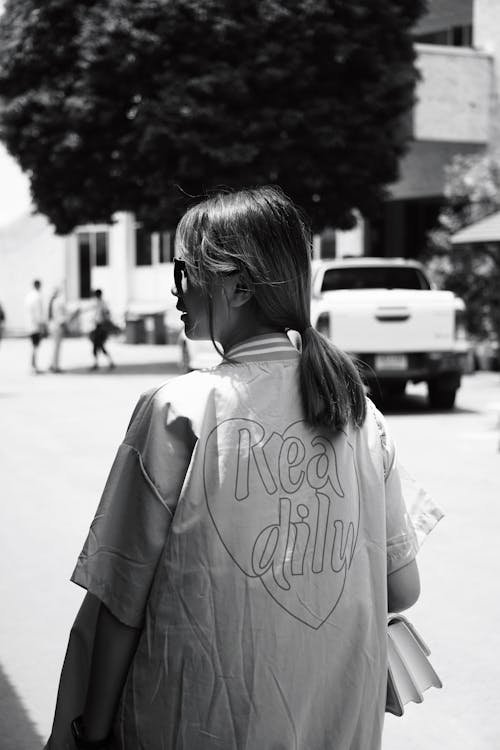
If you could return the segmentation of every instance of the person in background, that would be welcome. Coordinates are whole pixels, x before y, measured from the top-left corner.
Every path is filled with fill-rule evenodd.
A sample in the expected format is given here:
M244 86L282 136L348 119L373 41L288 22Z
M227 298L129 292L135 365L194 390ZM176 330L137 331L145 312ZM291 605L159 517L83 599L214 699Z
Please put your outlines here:
M103 353L108 360L108 365L109 369L113 369L115 365L110 355L105 347L105 344L108 338L111 325L111 317L109 308L102 295L102 289L96 289L94 292L95 301L94 314L94 327L90 335L93 346L94 365L90 369L94 371L100 368L98 360L99 353Z
M25 299L25 307L26 311L28 328L32 346L31 355L31 369L34 374L39 374L42 372L38 366L38 351L41 340L48 335L47 319L41 291L41 281L37 279L33 281L33 287L27 295Z
M0 343L3 337L6 316L2 305L0 303Z
M72 315L68 315L64 293L62 288L58 286L55 289L49 302L48 310L49 328L52 336L53 344L53 350L50 371L54 373L60 373L64 371L60 368L60 353L62 341L67 332L67 328L72 319L78 314L79 310L76 310Z
M190 209L177 227L173 290L188 339L218 341L224 357L219 366L174 378L141 396L119 449L72 580L87 590L80 624L74 627L62 674L50 750L69 747L131 750L380 750L387 686L387 614L410 607L419 596L420 586L416 561L423 508L407 510L393 442L382 415L367 398L354 362L312 326L310 317L311 235L300 212L278 188L266 187L216 195ZM87 651L78 651L83 613L92 633ZM301 337L300 351L290 342L289 330ZM440 517L434 510L427 532Z

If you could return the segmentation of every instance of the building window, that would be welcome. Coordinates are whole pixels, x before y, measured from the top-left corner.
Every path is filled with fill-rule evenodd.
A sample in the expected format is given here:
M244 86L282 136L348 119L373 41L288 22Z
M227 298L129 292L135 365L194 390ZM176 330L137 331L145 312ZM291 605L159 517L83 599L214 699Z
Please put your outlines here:
M453 27L452 31L453 39L452 44L455 46L472 47L472 25L468 25L466 26L459 26Z
M465 25L460 25L444 29L440 31L431 32L424 34L419 34L414 37L415 41L420 43L447 46L468 47L472 47L472 36L473 28L470 23Z
M88 254L90 266L107 266L109 262L108 254L108 248L109 244L108 237L108 231L102 231L77 232L77 244L80 251Z
M109 262L109 248L108 231L103 230L99 231L77 232L76 235L78 256L79 272L79 290L80 298L85 299L90 297L91 293L91 269L96 266L107 266Z
M83 233L77 233L78 268L79 266L79 297L82 299L88 299L91 295L91 250L90 233Z
M109 262L108 257L108 232L104 231L100 231L95 233L95 266L107 266Z
M148 266L152 265L152 235L141 227L136 227L135 235L136 245L136 266Z
M159 232L159 252L158 263L169 263L173 262L175 250L175 232L170 231Z

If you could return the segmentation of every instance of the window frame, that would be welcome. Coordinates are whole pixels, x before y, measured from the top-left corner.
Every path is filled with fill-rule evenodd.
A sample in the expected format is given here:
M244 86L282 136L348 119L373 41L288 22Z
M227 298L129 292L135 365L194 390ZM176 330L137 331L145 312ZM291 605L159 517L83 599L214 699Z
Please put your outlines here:
M89 251L90 264L91 268L98 267L109 267L110 263L109 242L109 229L105 228L83 228L76 231L76 241L77 251L80 252L80 248L83 243L83 238L87 238L86 244L88 245ZM105 262L98 262L99 256L97 245L97 235L104 236L105 240L104 256L105 258Z
M136 224L134 229L135 251L134 266L137 268L146 268L155 265L154 261L153 244L153 233L147 230L140 224ZM149 246L148 250L149 262L143 262L145 257L140 257L140 253L142 253L144 246L140 247L139 237L143 237L142 241L147 240Z
M175 256L175 231L169 230L163 230L158 232L158 264L161 265L172 264Z

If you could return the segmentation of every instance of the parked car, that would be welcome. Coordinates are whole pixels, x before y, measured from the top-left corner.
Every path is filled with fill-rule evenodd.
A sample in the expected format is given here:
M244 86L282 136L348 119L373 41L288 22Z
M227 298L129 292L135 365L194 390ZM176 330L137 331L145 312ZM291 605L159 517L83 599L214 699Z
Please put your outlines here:
M417 260L362 257L313 262L311 323L338 346L351 354L357 360L374 397L404 393L407 382L427 382L429 402L433 408L452 409L462 374L467 371L470 346L464 323L465 303L450 291L434 289L423 267Z

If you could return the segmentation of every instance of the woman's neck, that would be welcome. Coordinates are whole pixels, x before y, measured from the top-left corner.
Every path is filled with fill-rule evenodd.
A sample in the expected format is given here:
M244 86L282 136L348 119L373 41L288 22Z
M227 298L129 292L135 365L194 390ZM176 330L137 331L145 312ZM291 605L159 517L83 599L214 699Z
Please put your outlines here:
M284 330L272 325L262 323L256 320L248 321L246 325L242 322L241 326L233 327L221 341L224 351L226 351L243 342L254 337L269 334L284 333Z

